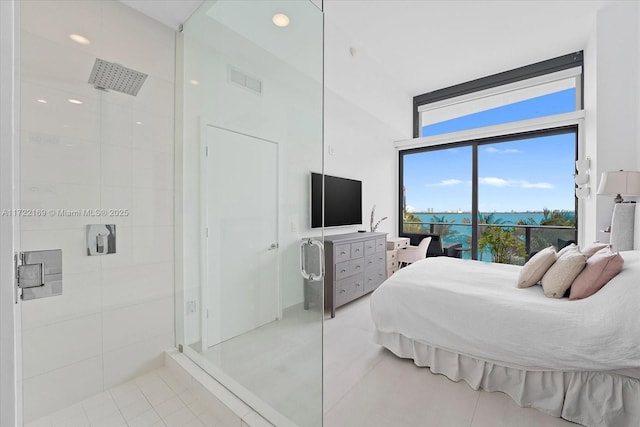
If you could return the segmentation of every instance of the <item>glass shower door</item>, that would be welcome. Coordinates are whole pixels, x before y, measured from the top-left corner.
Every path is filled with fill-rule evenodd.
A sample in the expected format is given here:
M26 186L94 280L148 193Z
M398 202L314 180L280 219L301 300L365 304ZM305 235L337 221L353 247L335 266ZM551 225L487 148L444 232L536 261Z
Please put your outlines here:
M177 338L185 354L274 425L320 426L322 422L322 281L305 282L300 272L300 241L310 238L322 239L322 229L311 229L310 218L311 172L322 173L323 13L312 1L251 1L221 0L205 2L185 24L178 41L179 116L177 177L180 182L177 197L178 229L177 286L181 296L177 305Z

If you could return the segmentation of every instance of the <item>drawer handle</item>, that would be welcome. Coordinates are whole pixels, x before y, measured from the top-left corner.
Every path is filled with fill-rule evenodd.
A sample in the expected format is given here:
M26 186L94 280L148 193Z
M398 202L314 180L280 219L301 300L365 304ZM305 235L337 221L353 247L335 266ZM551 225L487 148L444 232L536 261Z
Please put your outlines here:
M354 268L359 269L360 267L360 265L356 265L356 267Z
M357 247L355 251L358 252L361 250L358 248Z
M346 252L343 251L339 254L342 255L346 255Z
M340 290L339 294L345 293L345 290Z
M369 283L371 281L373 280L370 278L368 278Z
M356 283L356 287L360 287L361 285L362 284Z
M347 270L343 269L342 268L341 273L345 273L346 271Z

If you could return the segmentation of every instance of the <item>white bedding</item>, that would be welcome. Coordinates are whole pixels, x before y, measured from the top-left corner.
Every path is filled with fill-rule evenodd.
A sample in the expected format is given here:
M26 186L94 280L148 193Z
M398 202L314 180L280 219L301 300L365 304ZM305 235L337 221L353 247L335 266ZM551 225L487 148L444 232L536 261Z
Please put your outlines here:
M554 299L545 297L539 285L524 289L516 288L517 277L521 267L501 264L492 264L444 257L428 258L400 270L378 288L371 297L372 316L378 331L384 333L394 332L429 345L503 365L531 370L596 371L640 367L640 251L620 252L625 261L622 272L596 294L583 300Z

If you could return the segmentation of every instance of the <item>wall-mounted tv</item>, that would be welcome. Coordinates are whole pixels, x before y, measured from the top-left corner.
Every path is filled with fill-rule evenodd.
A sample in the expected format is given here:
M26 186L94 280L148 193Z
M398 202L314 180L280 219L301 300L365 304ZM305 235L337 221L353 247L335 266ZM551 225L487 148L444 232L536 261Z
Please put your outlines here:
M362 181L326 175L324 175L325 194L324 225L326 227L353 225L358 225L362 224ZM317 228L322 227L322 194L323 174L311 173L311 224L312 228Z

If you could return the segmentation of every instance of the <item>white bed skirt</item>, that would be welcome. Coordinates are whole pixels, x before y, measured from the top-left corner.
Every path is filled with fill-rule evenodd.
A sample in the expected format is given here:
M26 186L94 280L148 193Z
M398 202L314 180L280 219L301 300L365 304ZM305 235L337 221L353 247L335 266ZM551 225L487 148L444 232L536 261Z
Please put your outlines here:
M508 367L435 347L419 341L410 339L399 333L376 331L375 341L400 357L413 359L416 366L427 367L434 373L442 374L454 381L465 380L473 390L482 389L490 392L499 391L506 393L521 407L531 407L555 417L561 417L567 420L590 427L640 427L640 380L609 372L592 372L534 371L513 367Z

